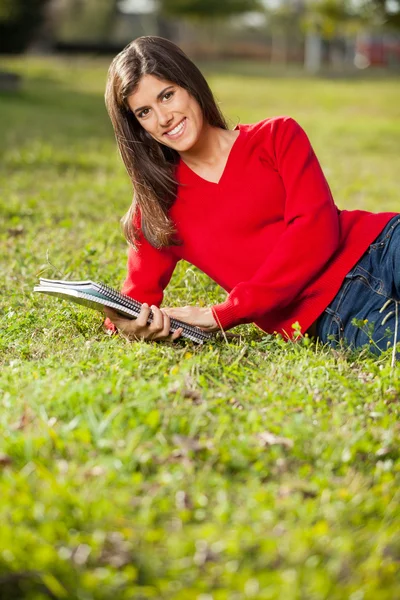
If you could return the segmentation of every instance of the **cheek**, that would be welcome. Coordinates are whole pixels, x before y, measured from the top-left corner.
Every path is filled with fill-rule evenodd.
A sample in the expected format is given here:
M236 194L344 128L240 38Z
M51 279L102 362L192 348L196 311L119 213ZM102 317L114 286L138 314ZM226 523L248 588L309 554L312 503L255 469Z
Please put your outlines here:
M195 112L195 119L199 130L201 130L203 128L204 118L203 120L203 115L200 109L197 109Z
M143 122L140 123L140 124L145 131L151 134L154 129L154 122L153 124L151 117Z
M187 109L188 114L190 114L192 119L198 124L202 123L203 117L202 112L200 107L192 102L188 102L186 106L186 111Z

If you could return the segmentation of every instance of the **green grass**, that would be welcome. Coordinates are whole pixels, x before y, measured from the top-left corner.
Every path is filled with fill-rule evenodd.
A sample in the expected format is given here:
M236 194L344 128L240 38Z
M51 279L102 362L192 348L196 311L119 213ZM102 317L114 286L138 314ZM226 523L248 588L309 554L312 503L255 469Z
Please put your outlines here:
M238 328L239 337L204 345L128 343L123 339L104 335L99 314L54 299L34 296L31 291L40 274L50 277L91 278L119 287L125 273L126 247L117 222L130 203L131 189L118 156L102 97L107 67L106 61L9 60L8 66L25 75L22 93L0 96L1 159L0 164L0 266L2 293L0 300L0 600L61 598L87 600L163 598L177 600L393 600L400 597L400 552L399 369L391 369L389 352L376 359L365 351L352 353L315 346L306 338L294 345L262 334L252 326ZM231 123L256 121L271 115L290 114L308 131L340 208L399 210L400 82L393 80L321 80L304 78L241 77L213 70L209 80ZM220 301L226 294L195 268L180 264L166 293L167 305Z

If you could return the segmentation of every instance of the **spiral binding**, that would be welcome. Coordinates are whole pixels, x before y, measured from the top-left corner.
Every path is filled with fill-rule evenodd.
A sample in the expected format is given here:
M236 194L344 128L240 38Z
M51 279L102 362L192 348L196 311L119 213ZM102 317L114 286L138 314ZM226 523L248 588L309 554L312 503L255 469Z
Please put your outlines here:
M129 309L140 312L141 308L141 303L124 294L121 293L105 284L96 284L96 288L98 288L98 291L117 303L119 303Z

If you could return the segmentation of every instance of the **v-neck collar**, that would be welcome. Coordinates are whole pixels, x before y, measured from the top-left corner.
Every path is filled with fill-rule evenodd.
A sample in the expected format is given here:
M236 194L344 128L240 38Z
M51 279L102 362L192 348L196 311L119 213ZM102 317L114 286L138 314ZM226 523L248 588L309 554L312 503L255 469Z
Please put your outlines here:
M234 161L234 157L240 144L240 141L243 136L243 131L240 124L238 124L233 131L239 131L239 134L235 140L230 150L222 173L217 183L203 178L190 168L181 158L179 162L179 170L182 174L183 183L194 183L215 186L219 186L222 182L231 166Z

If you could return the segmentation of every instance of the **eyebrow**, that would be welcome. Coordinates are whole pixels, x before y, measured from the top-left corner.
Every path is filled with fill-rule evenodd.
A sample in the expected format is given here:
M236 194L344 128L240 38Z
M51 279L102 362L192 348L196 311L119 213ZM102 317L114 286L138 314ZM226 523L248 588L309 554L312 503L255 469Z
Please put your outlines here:
M175 86L171 85L169 86L168 86L161 91L160 92L157 96L157 100L160 100L167 90ZM135 115L145 109L148 106L143 106L134 110L134 113Z

